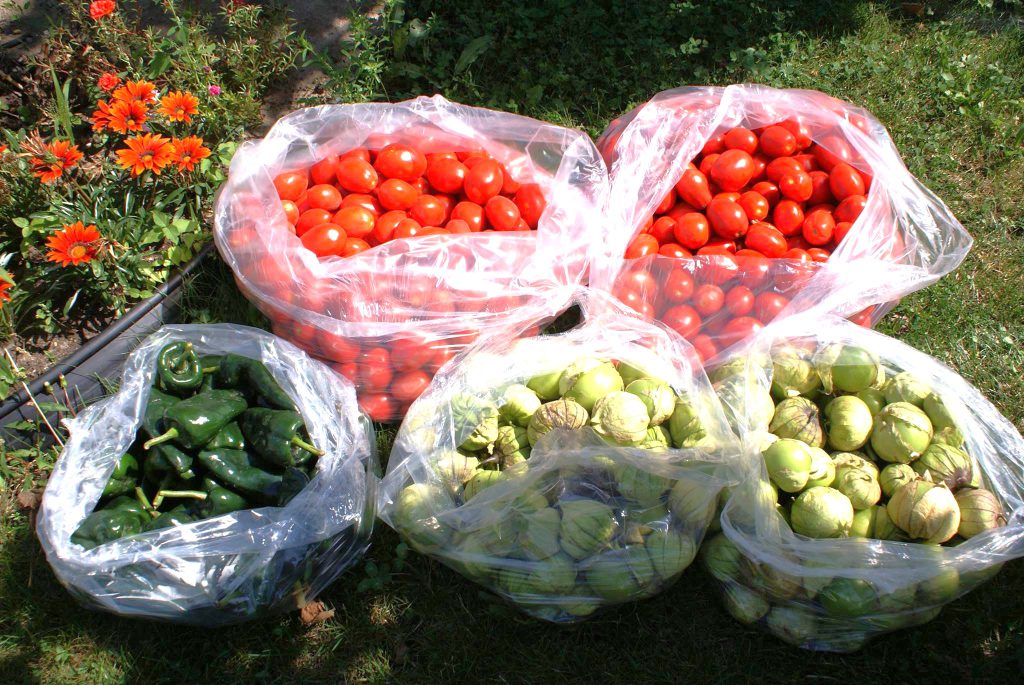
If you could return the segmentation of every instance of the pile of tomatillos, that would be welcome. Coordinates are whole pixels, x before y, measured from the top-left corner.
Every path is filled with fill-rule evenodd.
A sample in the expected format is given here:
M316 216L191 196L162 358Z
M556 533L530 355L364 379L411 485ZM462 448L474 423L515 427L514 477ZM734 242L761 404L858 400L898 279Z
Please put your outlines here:
M984 479L976 460L967 452L963 434L943 402L943 398L910 371L887 372L872 350L837 343L814 355L795 344L772 350L773 378L770 394L763 390L750 400L754 420L767 425L763 457L770 481L778 495L778 511L798 534L814 538L857 537L936 544L952 544L1007 523L996 495L984 487Z
M155 380L134 443L119 461L103 491L100 505L88 516L70 538L88 550L115 539L261 506L283 506L309 483L322 451L310 444L303 419L290 399L261 361L234 354L198 356L189 341L175 341L163 347L157 357Z

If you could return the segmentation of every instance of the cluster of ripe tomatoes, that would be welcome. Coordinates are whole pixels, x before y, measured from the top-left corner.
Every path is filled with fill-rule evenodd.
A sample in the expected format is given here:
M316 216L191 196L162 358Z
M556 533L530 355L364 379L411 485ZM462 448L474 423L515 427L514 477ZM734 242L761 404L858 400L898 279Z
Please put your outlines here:
M274 183L288 222L305 247L321 258L333 256L347 257L392 240L427 235L470 233L485 231L534 231L547 204L539 183L518 183L501 163L482 151L424 153L413 146L395 142L378 150L359 148L325 158L306 170L289 171L276 176Z
M669 260L644 260L627 266L616 283L616 294L645 317L657 318L691 341L705 360L757 331L788 305L793 294L812 276L817 264L827 260L865 208L872 178L850 164L852 152L842 139L830 140L828 147L816 144L798 121L788 120L754 130L738 126L712 135L626 250L625 258L634 260L653 255L674 258ZM862 312L854 319L866 324L871 312Z

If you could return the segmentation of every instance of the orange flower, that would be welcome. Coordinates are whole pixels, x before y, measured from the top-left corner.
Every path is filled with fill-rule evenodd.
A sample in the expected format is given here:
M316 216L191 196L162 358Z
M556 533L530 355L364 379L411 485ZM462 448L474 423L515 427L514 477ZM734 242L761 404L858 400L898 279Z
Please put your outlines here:
M141 131L148 116L148 111L144 104L138 101L121 101L113 100L108 102L98 101L98 110L94 113L92 119L94 132L109 128L121 133L126 133L130 131Z
M13 280L9 280L8 277L0 276L0 308L2 308L4 301L10 301L11 297L6 291L14 285Z
M128 81L125 85L114 91L112 97L116 100L129 102L133 101L137 101L147 105L156 101L156 89L153 83L146 81Z
M182 139L175 138L172 142L175 152L172 160L177 166L178 170L182 172L186 171L191 172L196 164L202 160L210 156L211 152L209 148L203 146L203 138L195 136L189 136Z
M83 158L83 154L79 151L76 145L72 145L69 141L56 140L52 143L44 145L40 155L31 157L30 162L33 175L41 179L43 183L49 184L55 182L62 174L66 170L73 168Z
M86 226L80 221L70 225L66 225L47 240L47 246L51 248L47 255L48 261L59 263L64 267L81 263L87 263L94 258L99 248L98 241L102 238L95 225Z
M100 89L105 92L109 92L119 85L121 81L120 77L113 73L108 72L101 75L97 83Z
M90 3L89 9L90 15L93 20L98 21L116 10L116 5L114 0L95 0Z
M151 134L131 137L125 141L127 148L116 151L118 159L117 163L121 166L132 171L132 176L137 176L147 170L153 171L154 174L159 175L164 167L171 163L175 153L175 149L172 141L163 136Z
M8 147L8 146L4 144L0 144L0 156L1 156L7 151Z
M171 121L178 121L191 122L191 116L198 113L198 99L190 93L176 91L169 93L161 99L159 112L167 117Z

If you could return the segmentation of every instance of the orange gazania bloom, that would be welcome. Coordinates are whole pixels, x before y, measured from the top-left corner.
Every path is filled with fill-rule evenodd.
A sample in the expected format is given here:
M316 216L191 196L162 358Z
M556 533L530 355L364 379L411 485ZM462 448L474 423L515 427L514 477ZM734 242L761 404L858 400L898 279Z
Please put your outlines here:
M108 103L101 101L97 103L99 109L92 115L93 130L98 131L109 128L121 133L126 133L130 131L141 131L148 116L148 111L144 104L138 101L120 101L114 100Z
M93 20L98 21L104 17L114 12L116 8L116 4L114 0L95 0L90 3L89 10L90 15Z
M191 116L198 113L198 99L190 93L177 91L169 93L161 99L159 112L165 116L171 121L178 121L191 122Z
M6 291L13 286L13 281L8 280L0 275L0 308L2 308L4 301L10 301L11 297Z
M72 145L69 141L56 140L52 143L45 144L43 154L39 156L34 156L29 159L33 175L41 179L43 183L49 184L55 182L62 174L66 170L73 168L84 157L76 145Z
M112 96L114 100L125 101L137 101L147 105L156 101L156 89L153 83L146 81L128 81L125 85L113 92Z
M137 176L147 170L153 171L154 174L159 175L164 167L171 163L176 150L171 140L160 135L148 134L129 138L125 142L127 148L116 151L118 159L117 163L121 166L132 171L132 176Z
M203 138L195 136L189 136L182 139L175 138L172 142L174 149L173 161L177 166L178 170L182 172L186 171L191 172L196 164L202 160L210 156L211 150L203 145Z
M73 224L64 226L62 230L58 231L47 240L47 246L51 248L47 255L47 260L52 262L59 263L64 267L89 262L94 258L99 248L98 243L101 237L95 225L86 226L80 221Z
M119 85L121 81L120 77L113 73L108 72L101 75L97 83L98 87L105 92L109 92Z

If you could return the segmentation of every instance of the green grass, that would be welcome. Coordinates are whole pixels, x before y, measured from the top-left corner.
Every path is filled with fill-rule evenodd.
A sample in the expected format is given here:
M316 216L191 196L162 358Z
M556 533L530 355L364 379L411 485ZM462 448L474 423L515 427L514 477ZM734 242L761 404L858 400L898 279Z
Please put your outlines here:
M780 3L771 12L754 3L740 12L719 9L727 3L646 3L622 14L596 9L597 3L545 3L546 10L522 10L523 3L411 3L395 26L427 27L418 42L399 51L385 40L363 59L373 72L351 71L366 96L385 93L392 99L437 90L459 101L522 111L599 132L611 117L664 88L687 83L763 82L778 86L817 88L865 106L887 126L912 172L948 203L977 241L961 269L934 286L905 298L879 328L953 365L978 386L1019 427L1024 427L1024 204L1024 157L1021 153L1024 93L1024 24L971 5L936 7L922 19L904 17L892 5L844 4L842 11L820 12L823 3ZM295 615L230 629L206 630L153 625L85 611L57 584L28 529L27 517L10 500L26 467L21 461L10 465L0 527L0 676L11 682L401 682L648 682L828 679L897 682L1018 680L1024 660L1024 562L1011 563L992 581L950 606L930 625L881 637L855 656L817 654L791 649L766 634L737 625L721 610L714 587L698 569L690 569L673 588L655 599L611 611L575 627L556 627L525 618L444 567L414 554L376 590L356 591L368 567L353 568L322 597L338 613L325 623L304 627ZM196 320L260 321L237 297L228 273L212 264L191 287L188 308ZM381 527L369 557L377 566L393 562L398 539ZM455 64L473 38L494 37L468 67L456 73Z

